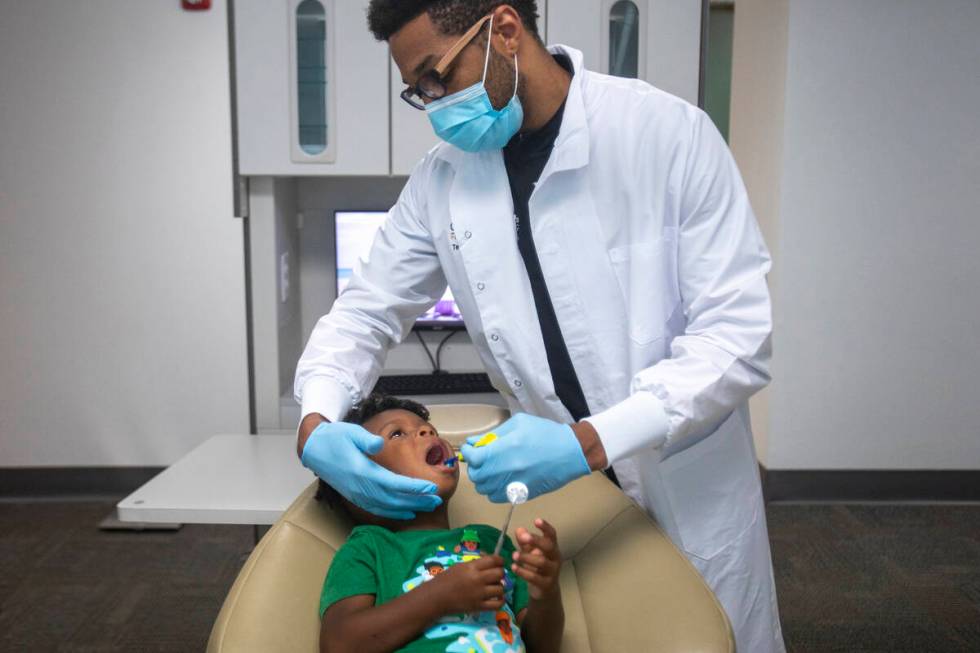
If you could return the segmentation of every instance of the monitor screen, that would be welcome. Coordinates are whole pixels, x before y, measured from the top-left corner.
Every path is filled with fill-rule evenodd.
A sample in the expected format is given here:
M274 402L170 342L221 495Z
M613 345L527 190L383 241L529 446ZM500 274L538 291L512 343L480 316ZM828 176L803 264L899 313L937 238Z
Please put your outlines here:
M376 233L386 219L387 211L336 211L335 220L337 283L337 291L338 297L346 287L359 259L367 259ZM417 318L415 327L434 329L457 329L464 328L463 318L448 286L443 297L428 311Z

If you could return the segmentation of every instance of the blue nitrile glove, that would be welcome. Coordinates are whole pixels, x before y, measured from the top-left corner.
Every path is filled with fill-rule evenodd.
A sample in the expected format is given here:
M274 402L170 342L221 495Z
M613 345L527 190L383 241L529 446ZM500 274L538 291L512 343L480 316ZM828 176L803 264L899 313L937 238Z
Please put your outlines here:
M379 465L368 457L380 451L384 444L384 439L367 431L362 426L343 422L323 422L314 429L305 443L301 458L303 464L357 506L380 517L407 520L415 517L415 511L430 512L442 503L442 499L436 494L437 486L430 481L399 475Z
M518 413L492 431L498 436L496 440L482 447L471 446L483 435L470 436L460 451L468 465L468 473L478 492L489 497L492 502L507 503L506 488L510 482L519 481L527 485L530 498L556 490L568 483L591 472L579 442L569 425L523 413Z

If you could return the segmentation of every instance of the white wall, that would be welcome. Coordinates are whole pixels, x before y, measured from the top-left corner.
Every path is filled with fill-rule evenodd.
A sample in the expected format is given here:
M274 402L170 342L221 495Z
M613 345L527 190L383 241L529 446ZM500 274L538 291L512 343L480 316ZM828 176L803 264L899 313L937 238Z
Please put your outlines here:
M972 0L864 0L789 0L786 48L781 54L777 38L769 49L746 57L740 12L759 12L771 5L761 0L740 0L736 5L734 94L753 93L745 69L771 57L785 57L783 126L758 127L744 108L740 116L733 95L732 140L743 172L767 157L774 136L782 141L779 165L763 169L750 189L754 206L769 205L778 217L765 233L779 264L774 302L774 378L769 395L768 464L770 469L980 469L980 304L977 300L980 275L980 131L978 127L980 40L980 4ZM763 111L754 119L763 123L773 118ZM763 79L755 88L774 84Z
M752 205L773 260L767 279L773 303L777 303L779 274L782 258L779 252L779 196L782 177L783 127L783 112L785 101L786 56L789 0L739 0L734 16L729 135L730 145L749 193ZM750 411L757 455L762 464L768 465L770 397L773 388L771 384L750 399Z
M167 465L208 436L220 432L248 432L242 223L232 216L230 121L225 3L203 12L183 12L179 2L37 1L0 3L0 414L0 466Z

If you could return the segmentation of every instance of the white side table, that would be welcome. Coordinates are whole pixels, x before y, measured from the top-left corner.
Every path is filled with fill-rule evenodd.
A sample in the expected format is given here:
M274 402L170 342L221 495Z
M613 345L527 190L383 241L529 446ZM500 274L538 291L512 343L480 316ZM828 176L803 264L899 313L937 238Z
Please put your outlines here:
M271 525L315 478L312 472L302 466L297 456L295 435L264 435L228 434L213 436L152 479L117 504L118 517L121 522L239 524Z

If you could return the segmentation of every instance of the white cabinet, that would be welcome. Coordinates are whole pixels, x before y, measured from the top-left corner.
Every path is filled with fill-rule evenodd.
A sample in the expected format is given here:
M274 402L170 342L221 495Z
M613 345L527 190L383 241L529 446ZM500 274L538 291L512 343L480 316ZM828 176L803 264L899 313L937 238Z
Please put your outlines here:
M389 147L388 48L374 39L366 25L367 0L236 0L234 7L235 52L239 171L243 175L389 175Z
M312 175L406 175L437 141L425 113L409 106L398 96L405 86L384 42L377 42L367 28L365 14L369 0L235 0L234 13L239 163L241 175L301 176ZM564 43L583 51L588 69L643 78L664 90L697 104L699 84L702 0L559 0L540 4L539 31L547 43Z
M390 60L391 100L391 155L392 175L409 175L415 165L438 141L425 112L414 108L404 101L400 96L401 91L405 88L398 67Z
M549 42L566 44L583 51L586 67L600 72L641 78L662 89L696 104L698 100L700 65L702 0L559 0L548 4L547 29Z

